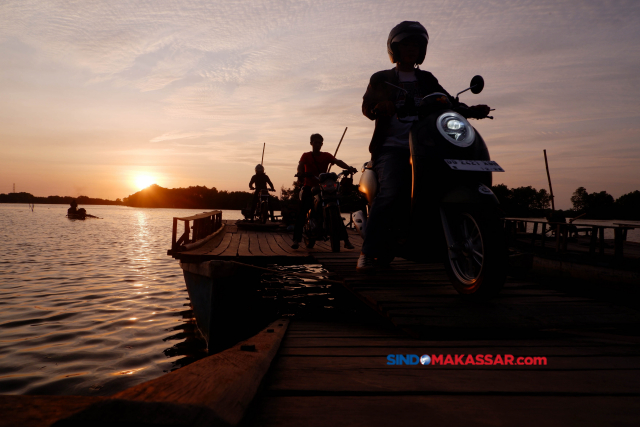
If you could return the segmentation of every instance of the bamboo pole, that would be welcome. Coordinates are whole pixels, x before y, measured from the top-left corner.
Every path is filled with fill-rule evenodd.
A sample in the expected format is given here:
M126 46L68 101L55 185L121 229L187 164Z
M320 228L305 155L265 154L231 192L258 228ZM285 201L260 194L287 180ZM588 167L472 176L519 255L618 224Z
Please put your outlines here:
M266 143L265 141L263 144L263 149L261 163L259 164L263 165L264 155Z
M555 211L554 197L552 187L549 170L547 157L546 150L545 148L543 151L544 153L545 163L548 180L549 184L551 201L552 207L552 212L556 212Z
M335 151L334 156L335 158L340 147L344 137L348 128L349 127L345 127L345 129L340 140L338 145ZM327 171L328 173L331 169L332 165L329 165L329 167Z

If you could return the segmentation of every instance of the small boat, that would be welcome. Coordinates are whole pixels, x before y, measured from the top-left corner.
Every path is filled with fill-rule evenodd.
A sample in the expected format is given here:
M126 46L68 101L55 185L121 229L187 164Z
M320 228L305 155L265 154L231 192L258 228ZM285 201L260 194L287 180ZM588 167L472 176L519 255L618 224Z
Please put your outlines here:
M88 215L84 214L67 214L67 216L69 219L80 220L84 220L86 219Z

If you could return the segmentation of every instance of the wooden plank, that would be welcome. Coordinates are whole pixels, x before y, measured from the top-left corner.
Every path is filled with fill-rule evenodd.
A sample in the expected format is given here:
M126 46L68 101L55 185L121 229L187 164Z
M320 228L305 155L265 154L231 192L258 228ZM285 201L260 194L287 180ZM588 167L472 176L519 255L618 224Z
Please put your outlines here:
M223 212L219 210L215 210L213 211L205 212L191 216L187 217L179 217L173 218L179 220L186 221L190 221L198 219L210 217L217 214L221 214Z
M635 396L524 396L458 395L315 395L306 393L302 395L267 395L256 404L256 412L248 426L277 427L303 426L308 427L320 427L336 425L379 426L443 426L456 427L479 426L517 426L522 427L559 426L634 426L640 418L640 407Z
M208 252L209 255L213 255L217 256L223 253L228 247L231 241L233 234L228 231L227 231L218 246Z
M379 359L380 368L364 369L343 369L332 364L326 364L310 369L295 369L291 361L298 358L282 357L277 360L271 375L270 391L274 392L290 390L305 390L310 388L316 392L347 393L361 392L414 393L502 393L544 393L581 394L590 393L597 395L632 393L640 397L640 370L634 369L612 370L555 371L543 370L533 365L521 370L498 369L494 370L476 369L443 369L439 366L387 366L385 357Z
M289 254L294 255L299 253L298 250L295 250L291 248L291 243L289 243L283 238L284 234L274 234L273 236L275 241L276 241L281 248Z
M253 254L250 252L249 245L250 235L248 234L240 234L240 241L238 247L238 256L250 256Z
M261 252L266 256L274 256L276 255L271 249L268 243L266 238L265 233L258 233L257 236Z
M270 234L265 234L266 239L268 244L271 249L276 255L283 256L288 256L289 254L290 253L280 247L276 241L274 235L269 233Z
M220 254L220 256L227 257L233 257L237 256L237 253L240 241L241 236L237 234L232 234L232 237L230 242L229 245L225 251Z

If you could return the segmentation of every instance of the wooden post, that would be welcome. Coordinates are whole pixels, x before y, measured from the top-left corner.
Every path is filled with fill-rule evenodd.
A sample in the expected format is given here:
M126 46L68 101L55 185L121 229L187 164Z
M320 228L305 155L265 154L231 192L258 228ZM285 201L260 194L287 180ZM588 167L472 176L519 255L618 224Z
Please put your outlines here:
M598 230L597 226L593 226L591 231L590 242L589 254L592 256L595 255L596 247L597 244Z
M178 219L174 217L173 219L172 238L172 244L171 246L172 250L176 250L177 249L176 245L177 229L177 225Z
M561 229L560 224L556 224L556 249L555 247L556 252L559 252L560 250L561 236Z
M604 254L604 231L605 231L604 227L598 227L599 229L599 254L602 255Z
M624 241L622 235L622 229L620 228L614 228L614 256L617 258L622 258L623 256L623 243Z
M544 154L546 170L549 184L550 191L550 195L552 207L552 211L555 211L554 197L551 182L547 158L546 149L543 150Z
M535 242L538 228L538 224L536 221L533 225L533 230L531 244L533 246L535 246Z
M185 231L184 233L185 239L184 243L186 244L190 243L189 238L190 230L190 226L189 228L190 221L186 220L188 221L185 221Z
M547 227L547 223L543 223L542 225L541 242L541 247L543 248L545 247L546 237Z

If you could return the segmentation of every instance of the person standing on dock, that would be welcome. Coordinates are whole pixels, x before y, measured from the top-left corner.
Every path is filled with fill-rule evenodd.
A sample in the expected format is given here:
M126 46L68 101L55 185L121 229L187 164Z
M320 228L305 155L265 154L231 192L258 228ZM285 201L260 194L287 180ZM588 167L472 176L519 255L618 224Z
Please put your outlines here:
M350 166L335 157L329 153L320 151L323 145L323 137L318 133L310 135L310 144L312 147L312 151L304 153L301 157L297 169L298 185L302 185L300 192L300 208L295 222L292 248L297 249L302 238L302 231L306 220L307 214L312 207L313 197L311 190L314 186L318 186L319 182L316 177L326 172L330 164L334 164L342 168L357 172L357 169ZM348 235L345 228L343 235L344 245L346 249L353 249L353 245L349 241ZM304 183L301 182L304 175Z
M419 22L403 21L392 29L387 39L387 51L391 62L397 64L394 68L374 73L363 97L362 110L364 115L371 120L375 120L375 128L369 148L372 158L373 169L376 173L379 183L379 189L370 211L362 251L357 263L357 270L361 272L369 272L375 269L376 259L388 257L391 245L390 227L399 208L408 207L412 182L412 167L410 163L409 135L412 124L409 120L399 121L395 110L407 102L417 102L425 96L437 92L446 94L462 115L471 118L485 118L491 109L485 105L469 107L456 101L438 82L432 74L419 68L425 59L429 37L426 29Z
M255 173L252 177L249 184L249 188L254 191L254 195L252 203L252 208L255 210L259 199L260 191L264 189L265 191L267 188L267 183L270 187L270 191L275 191L274 186L269 177L265 173L263 164L258 164L255 168ZM273 209L273 204L270 199L269 206L271 221L275 221ZM271 196L268 197L271 199Z

